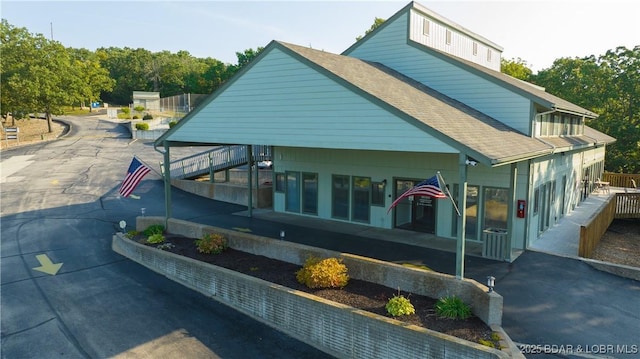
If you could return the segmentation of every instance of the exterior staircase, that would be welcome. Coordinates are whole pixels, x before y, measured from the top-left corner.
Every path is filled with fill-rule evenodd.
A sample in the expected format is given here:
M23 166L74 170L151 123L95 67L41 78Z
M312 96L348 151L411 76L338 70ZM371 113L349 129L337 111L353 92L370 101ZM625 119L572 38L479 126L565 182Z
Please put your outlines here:
M214 149L203 152L170 162L170 171L171 179L187 179L221 171L248 164L248 145L233 145L231 146L221 146ZM271 161L271 146L261 145L252 145L252 163L264 161ZM161 163L160 169L164 168Z

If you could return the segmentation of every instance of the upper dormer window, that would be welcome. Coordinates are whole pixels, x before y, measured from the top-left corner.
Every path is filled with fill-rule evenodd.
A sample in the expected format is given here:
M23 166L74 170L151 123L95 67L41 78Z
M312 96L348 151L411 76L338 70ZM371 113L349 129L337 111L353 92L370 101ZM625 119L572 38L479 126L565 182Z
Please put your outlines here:
M451 31L447 29L446 32L446 44L449 45L451 44L452 40L452 35Z
M427 18L423 19L423 35L428 36L430 35L430 22Z

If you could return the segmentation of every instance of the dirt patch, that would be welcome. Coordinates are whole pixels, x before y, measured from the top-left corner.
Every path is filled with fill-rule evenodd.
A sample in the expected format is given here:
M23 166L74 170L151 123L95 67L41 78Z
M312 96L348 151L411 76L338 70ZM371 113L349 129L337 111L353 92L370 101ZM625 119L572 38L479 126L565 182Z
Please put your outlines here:
M11 119L2 122L0 148L4 149L10 147L14 147L19 145L30 144L54 139L60 136L65 131L65 126L55 121L52 122L52 132L49 132L47 121L43 119L35 118L31 118L27 119L15 120L15 126ZM18 140L11 139L7 141L5 134L5 127L16 127L19 129L18 136Z
M607 230L593 253L593 259L608 262L640 268L640 219L615 219Z
M302 266L236 250L230 248L218 255L207 255L198 252L192 239L170 234L166 236L166 242L173 244L167 251L219 266L290 288L312 294L322 298L388 317L392 317L386 311L385 306L388 300L398 294L398 290L373 283L354 279L350 279L348 285L341 289L310 289L296 281L295 274ZM438 317L435 312L434 307L436 299L411 293L401 292L404 296L409 298L416 310L416 314L396 317L394 319L426 328L477 343L481 340L492 341L492 330L477 317L473 316L465 320L455 320ZM144 238L136 237L135 240L144 244Z

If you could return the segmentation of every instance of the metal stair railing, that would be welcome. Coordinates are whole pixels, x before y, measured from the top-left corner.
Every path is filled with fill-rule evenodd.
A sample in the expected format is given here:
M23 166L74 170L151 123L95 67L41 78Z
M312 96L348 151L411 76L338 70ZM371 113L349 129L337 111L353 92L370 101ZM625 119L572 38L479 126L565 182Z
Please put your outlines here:
M195 177L209 173L213 173L242 165L247 164L247 145L235 145L231 146L224 146L176 160L170 162L171 179L181 179ZM253 161L264 161L271 160L271 147L263 145L255 145L253 148ZM161 169L165 168L161 164Z

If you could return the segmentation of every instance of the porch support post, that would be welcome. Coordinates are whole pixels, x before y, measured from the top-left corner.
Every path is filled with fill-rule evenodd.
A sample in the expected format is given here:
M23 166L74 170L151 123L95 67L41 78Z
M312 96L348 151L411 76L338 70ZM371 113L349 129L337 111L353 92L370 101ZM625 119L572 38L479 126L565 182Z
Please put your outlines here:
M248 170L247 168L248 178L247 188L248 190L248 217L252 217L252 203L253 199L252 192L252 157L253 157L252 152L252 145L247 145L247 162Z
M164 171L163 170L164 178L165 202L165 228L169 227L168 226L168 221L172 216L171 186L170 160L170 147L168 141L164 141L164 157L163 161Z
M467 166L466 162L467 158L466 154L460 152L459 157L459 181L458 204L461 216L458 221L456 252L456 279L464 279L465 238L466 220L466 208L467 186Z
M516 211L517 201L516 191L517 189L517 163L512 163L510 170L510 178L509 185L510 189L509 194L509 198L507 212L508 213L507 218L507 240L505 244L505 256L504 260L511 262L512 256L512 244L516 242L514 227L514 219Z

